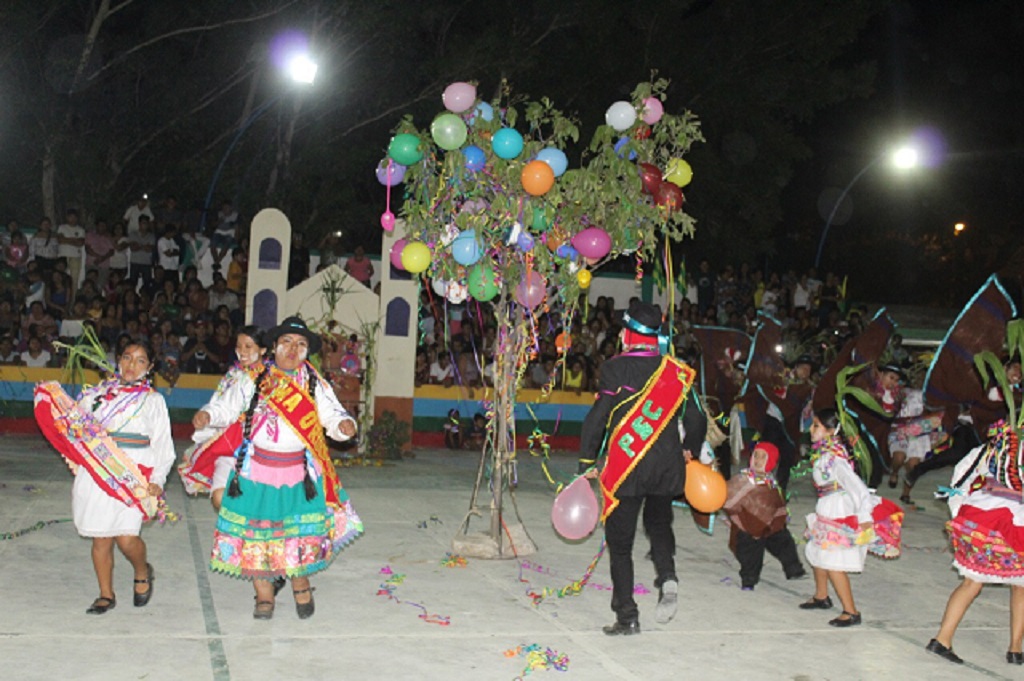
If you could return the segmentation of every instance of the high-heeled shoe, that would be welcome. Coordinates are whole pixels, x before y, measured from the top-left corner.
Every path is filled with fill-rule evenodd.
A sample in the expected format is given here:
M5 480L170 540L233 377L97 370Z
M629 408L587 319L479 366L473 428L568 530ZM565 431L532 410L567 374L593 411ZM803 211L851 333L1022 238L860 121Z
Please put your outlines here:
M1006 655L1006 659L1007 663L1019 665L1024 665L1024 652L1007 651Z

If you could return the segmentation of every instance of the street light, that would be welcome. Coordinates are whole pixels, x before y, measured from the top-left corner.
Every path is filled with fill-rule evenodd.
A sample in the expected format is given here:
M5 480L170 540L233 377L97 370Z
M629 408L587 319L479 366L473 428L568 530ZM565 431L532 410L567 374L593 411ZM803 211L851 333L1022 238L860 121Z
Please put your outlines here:
M200 220L199 230L200 234L205 230L207 218L217 184L223 168L232 151L249 127L285 95L279 94L253 110L250 114L240 125L220 160L214 174L206 196ZM318 66L307 53L296 53L286 63L285 70L290 79L294 82L306 85L312 85L316 75Z
M957 237L965 230L966 226L964 222L959 222L954 225L954 236Z
M859 171L844 188L833 206L824 226L814 263L815 269L819 266L824 244L830 227L841 204L854 184L868 171L884 159L889 158L894 168L901 170L907 170L917 167L920 161L917 149L911 146L903 146L893 151L886 151L876 156L864 166Z

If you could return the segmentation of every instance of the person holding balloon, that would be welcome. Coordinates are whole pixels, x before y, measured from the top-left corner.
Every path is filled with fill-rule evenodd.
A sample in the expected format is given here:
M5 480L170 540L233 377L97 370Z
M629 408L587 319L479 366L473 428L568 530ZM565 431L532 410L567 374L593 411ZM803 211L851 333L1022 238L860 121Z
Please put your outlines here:
M623 352L603 363L596 400L581 429L580 472L590 477L599 477L603 501L601 518L604 522L613 587L611 605L617 620L602 630L608 635L631 635L640 633L639 610L633 596L634 582L633 547L638 520L642 509L644 530L650 539L659 597L655 615L657 623L667 623L677 614L678 584L674 560L675 538L672 526L672 499L683 492L686 473L684 450L698 452L706 431L706 418L687 397L695 375L694 369L673 357L661 354L669 339L661 335L662 313L658 306L633 299L623 317L624 328L620 333ZM599 475L596 465L600 454L604 459ZM608 447L601 453L602 441Z
M723 508L728 515L732 526L729 545L740 564L742 590L752 591L760 579L766 549L781 562L787 579L800 579L808 576L799 558L794 540L788 528L788 514L784 495L773 474L780 457L778 448L770 442L758 442L751 452L749 467L728 480L728 498Z

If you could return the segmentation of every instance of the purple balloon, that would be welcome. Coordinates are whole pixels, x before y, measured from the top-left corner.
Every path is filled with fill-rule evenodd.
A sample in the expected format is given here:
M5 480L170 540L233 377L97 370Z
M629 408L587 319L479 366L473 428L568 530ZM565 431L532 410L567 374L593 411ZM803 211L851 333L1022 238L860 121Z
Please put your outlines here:
M389 159L385 159L380 162L376 169L376 177L379 183L385 186L393 186L399 184L403 181L406 170L406 166L394 162ZM390 164L390 172L389 169L389 162Z
M599 516L598 502L588 479L583 477L579 477L559 493L554 502L551 514L551 521L557 533L568 540L579 540L589 535L596 527Z
M526 308L533 309L542 303L545 297L547 283L543 276L535 270L531 270L528 276L516 287L515 294L517 301Z
M405 239L398 239L393 244L390 251L390 259L391 263L396 269L404 271L404 267L402 263L401 255L407 243Z

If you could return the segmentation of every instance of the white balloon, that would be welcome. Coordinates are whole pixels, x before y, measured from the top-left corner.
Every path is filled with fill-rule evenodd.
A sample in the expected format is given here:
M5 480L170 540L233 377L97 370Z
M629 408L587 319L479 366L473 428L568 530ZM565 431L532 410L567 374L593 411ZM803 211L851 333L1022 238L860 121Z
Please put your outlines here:
M441 296L445 296L448 288L448 282L438 279L434 279L432 282L432 286L433 290L437 295Z
M617 131L621 132L627 130L635 123L637 116L635 108L630 102L624 101L619 101L612 104L608 109L605 116L607 124Z
M468 296L468 289L467 285L461 282L453 281L448 284L447 298L450 303L455 304L459 304L465 301Z
M460 232L457 226L453 223L446 224L443 232L440 237L440 242L442 246L447 247L453 242Z

